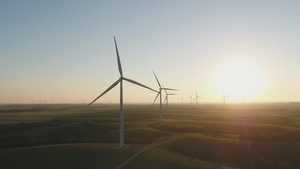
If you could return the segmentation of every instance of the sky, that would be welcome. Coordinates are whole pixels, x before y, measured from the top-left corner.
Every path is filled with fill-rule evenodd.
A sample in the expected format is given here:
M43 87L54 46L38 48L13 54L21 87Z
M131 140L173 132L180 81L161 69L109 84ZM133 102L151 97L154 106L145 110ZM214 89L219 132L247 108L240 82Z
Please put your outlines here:
M178 89L175 96L170 97L169 102L189 102L189 97L197 91L198 95L204 98L200 102L222 102L223 89L218 88L217 79L233 62L246 63L252 67L262 80L260 88L255 95L243 98L245 102L289 102L300 101L300 59L299 55L300 35L300 1L294 0L255 0L251 1L237 0L191 0L187 1L169 0L140 1L134 0L122 1L44 0L18 1L0 0L0 103L75 103L90 102L104 91L119 78L116 54L113 37L116 36L124 76L137 81L158 91L158 86L152 72L155 72L160 82L166 87ZM154 100L156 93L124 81L124 103L150 103ZM119 86L117 86L99 99L96 103L119 103ZM235 98L229 95L228 102L237 102L240 98ZM244 78L240 80L251 84L255 79Z

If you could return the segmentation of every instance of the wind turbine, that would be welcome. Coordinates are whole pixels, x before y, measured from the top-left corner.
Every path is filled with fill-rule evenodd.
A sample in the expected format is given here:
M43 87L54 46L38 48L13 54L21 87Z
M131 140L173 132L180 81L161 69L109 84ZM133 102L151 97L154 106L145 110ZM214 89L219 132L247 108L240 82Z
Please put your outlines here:
M178 95L176 94L172 94L167 92L167 90L164 90L166 94L165 98L164 103L166 102L167 114L168 112L168 103L169 95Z
M124 147L124 119L123 100L123 80L145 88L153 91L157 92L157 91L140 83L130 79L124 77L123 75L121 63L117 46L116 39L114 36L114 40L116 51L118 65L119 75L120 73L120 78L109 87L101 94L88 105L90 105L113 88L118 84L120 83L120 117L119 138L119 146L120 148Z
M223 103L224 107L226 103L226 97L229 97L226 95L225 94L223 91L223 97L222 95Z
M154 70L153 73L155 77L159 87L159 90L157 95L154 100L152 104L153 105L158 97L159 95L160 97L160 120L161 122L163 118L162 115L162 95L161 91L164 90L172 90L177 91L177 89L166 88L162 87L155 73L154 74Z
M198 96L197 91L195 91L196 95L194 100L196 100L197 108L198 106L198 97L200 99L204 99L202 97Z

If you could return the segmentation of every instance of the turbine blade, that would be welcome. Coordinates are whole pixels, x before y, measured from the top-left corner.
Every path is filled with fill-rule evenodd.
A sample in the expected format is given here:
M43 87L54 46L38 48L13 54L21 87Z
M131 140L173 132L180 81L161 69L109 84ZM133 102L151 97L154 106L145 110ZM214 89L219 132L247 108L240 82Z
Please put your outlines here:
M161 85L155 73L153 72L155 71L152 71L154 75L159 86L161 89Z
M167 96L167 94L164 100L163 104L165 104L166 100L168 99Z
M178 89L166 88L161 88L164 90L168 90L179 91Z
M160 93L158 91L158 93L153 102L152 105L154 104Z
M132 83L142 87L146 88L155 92L157 92L157 91L151 88L140 83L133 80L126 78L122 78L125 80Z
M89 104L89 106L102 96L116 86L120 81L120 79L115 82L101 94Z
M114 39L116 51L118 64L118 69L121 77L123 77L122 68L120 59L117 45L115 36Z

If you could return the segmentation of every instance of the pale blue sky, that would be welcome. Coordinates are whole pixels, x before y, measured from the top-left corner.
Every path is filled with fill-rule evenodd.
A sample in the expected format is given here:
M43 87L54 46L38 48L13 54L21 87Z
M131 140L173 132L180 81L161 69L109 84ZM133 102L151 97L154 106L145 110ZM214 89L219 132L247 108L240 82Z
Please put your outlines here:
M265 0L249 1L237 0L177 1L173 0L165 1L100 1L48 0L16 1L1 0L0 5L0 79L0 103L27 103L56 102L81 102L82 98L90 102L119 78L117 63L113 39L116 36L123 68L124 76L138 81L155 89L159 88L151 71L154 70L163 86L181 89L178 96L173 96L170 101L181 102L181 96L187 103L189 96L197 90L198 94L205 98L204 102L220 102L223 93L215 87L215 77L226 64L236 60L242 60L250 63L259 69L264 78L264 89L257 101L300 101L300 63L299 47L300 43L300 1ZM125 93L124 102L151 102L157 94L126 82L124 88ZM119 102L119 88L117 87L97 102Z

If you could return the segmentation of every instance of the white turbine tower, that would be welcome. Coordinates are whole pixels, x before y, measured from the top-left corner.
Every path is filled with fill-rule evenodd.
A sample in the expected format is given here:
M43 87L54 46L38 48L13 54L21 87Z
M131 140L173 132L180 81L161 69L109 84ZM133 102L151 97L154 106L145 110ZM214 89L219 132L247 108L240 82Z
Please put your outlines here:
M165 98L164 103L166 102L166 106L167 112L168 114L168 107L169 99L169 95L178 95L176 94L168 93L167 90L164 90L166 94Z
M204 99L202 97L198 96L197 91L195 91L196 95L194 100L196 100L197 108L198 106L198 99Z
M226 98L229 96L225 95L224 91L223 93L223 97L222 95L223 103L224 107L226 103Z
M123 77L123 75L121 63L119 55L116 40L114 36L114 40L116 51L118 65L118 69L120 74L120 78L115 82L101 94L88 105L90 105L113 88L118 84L120 83L120 119L119 138L119 147L124 147L124 119L123 102L123 80L127 81L134 84L148 89L153 91L157 92L157 91L140 83L130 79Z
M153 70L153 73L155 77L159 87L159 90L157 95L154 100L152 104L153 105L158 97L159 95L160 97L160 120L161 122L163 118L162 115L162 92L160 91L165 90L172 90L177 91L177 89L166 88L162 87L157 77L154 72Z

